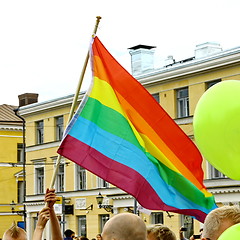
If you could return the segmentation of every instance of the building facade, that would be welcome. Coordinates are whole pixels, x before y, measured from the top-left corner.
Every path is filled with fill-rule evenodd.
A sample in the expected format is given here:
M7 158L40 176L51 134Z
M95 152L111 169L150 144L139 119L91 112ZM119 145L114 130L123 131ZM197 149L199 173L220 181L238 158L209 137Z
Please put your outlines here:
M12 224L14 220L18 226L24 227L24 204L23 206L24 198L24 174L23 169L24 157L23 134L23 125L22 121L19 117L15 115L14 110L18 107L10 105L4 104L0 106L0 187L1 191L0 200L0 235L2 236L5 230L9 228Z
M195 107L202 94L211 86L221 81L233 80L240 80L240 48L223 51L218 43L206 43L197 46L194 57L176 62L172 57L167 59L166 64L157 69L150 65L154 62L150 58L153 54L153 48L142 45L137 46L130 49L132 58L132 69L135 77L154 97L190 138L194 141L194 136L192 124ZM56 211L59 215L62 231L68 228L72 229L78 235L85 235L89 238L93 238L101 231L104 224L112 215L121 212L133 212L137 205L133 197L75 164L67 159L61 158L59 169L56 176L55 187L59 200L56 205ZM68 117L73 97L73 95L21 107L19 112L26 122L26 191L27 231L30 238L36 223L38 211L44 206L43 198L46 190L49 186L56 167L57 151ZM239 205L239 182L227 178L204 160L203 167L205 174L205 183L208 188L215 196L218 205L233 204ZM200 224L191 218L173 213L157 211L148 211L139 207L139 215L147 224L163 223L167 225L177 233L182 225L187 226L191 231L198 231ZM96 199L100 193L103 197L103 202L99 205ZM50 230L48 225L44 237L50 239ZM144 54L148 55L145 63L139 64L139 60L144 61ZM81 92L78 101L79 103L83 96Z

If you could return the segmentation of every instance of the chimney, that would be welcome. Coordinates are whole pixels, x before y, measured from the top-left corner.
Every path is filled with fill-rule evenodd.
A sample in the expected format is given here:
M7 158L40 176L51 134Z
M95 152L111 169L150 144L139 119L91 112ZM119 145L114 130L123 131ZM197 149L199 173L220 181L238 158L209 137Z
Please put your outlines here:
M34 103L37 103L38 101L38 94L34 93L26 93L24 94L18 95L19 101L19 107Z
M136 76L152 70L154 69L154 55L155 49L153 49L157 47L152 46L142 45L137 45L128 49L130 49L130 51L129 52L131 56L131 60L132 74L134 76Z
M195 53L195 57L196 59L206 57L222 51L222 49L219 43L211 42L207 42L205 43L201 43L203 44L196 45Z

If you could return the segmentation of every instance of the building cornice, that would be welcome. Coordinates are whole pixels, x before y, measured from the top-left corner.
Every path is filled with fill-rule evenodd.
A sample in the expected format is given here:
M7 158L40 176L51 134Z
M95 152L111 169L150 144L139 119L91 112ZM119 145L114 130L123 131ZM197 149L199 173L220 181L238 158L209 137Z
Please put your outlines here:
M240 48L230 50L213 56L202 59L197 59L184 63L174 65L170 67L165 67L137 77L138 80L145 86L149 86L159 84L159 82L164 82L171 81L175 78L179 78L199 74L205 72L211 71L214 69L226 67L230 65L240 64Z
M0 130L5 131L22 131L23 129L22 125L12 125L4 124L0 124Z
M240 188L240 181L229 179L231 178L222 178L218 179L205 179L204 182L205 185L208 189L212 188L216 188L216 187L220 188L227 187L234 187L239 186Z
M222 194L239 193L240 191L240 181L233 180L229 178L223 178L221 179L210 179L204 180L204 183L208 190L210 192L213 194Z
M55 141L57 142L53 142L41 144L37 145L29 146L26 147L26 152L31 152L35 151L48 149L51 148L59 147L60 143L60 141Z
M28 105L21 107L20 106L19 113L22 117L25 117L29 115L38 114L41 112L47 112L50 110L52 111L54 108L57 109L69 106L72 104L74 96L72 93L71 95L67 95L67 96L49 100L50 101L41 102ZM80 102L84 96L85 92L81 92L79 95L78 100L78 102Z

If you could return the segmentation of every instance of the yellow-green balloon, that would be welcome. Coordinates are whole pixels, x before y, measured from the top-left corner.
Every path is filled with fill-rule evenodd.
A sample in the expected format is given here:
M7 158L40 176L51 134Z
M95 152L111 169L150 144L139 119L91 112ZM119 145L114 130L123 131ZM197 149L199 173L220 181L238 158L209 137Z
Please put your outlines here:
M219 240L235 240L240 239L240 224L236 224L232 226L225 230L218 239Z
M216 84L210 88L203 94L198 103L194 115L193 122L194 134L196 143L200 151L205 158L207 160L217 169L228 177L236 180L240 180L240 80L227 80Z

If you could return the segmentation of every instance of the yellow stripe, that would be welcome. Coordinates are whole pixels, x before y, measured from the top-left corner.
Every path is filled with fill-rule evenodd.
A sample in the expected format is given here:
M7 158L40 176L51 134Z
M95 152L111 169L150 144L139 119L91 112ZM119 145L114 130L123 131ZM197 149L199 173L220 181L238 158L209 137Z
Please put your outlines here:
M115 93L112 88L107 82L96 77L94 77L94 86L92 91L90 95L90 97L96 99L106 106L113 109L118 112L126 118L132 129L140 145L148 152L152 154L155 158L160 159L162 163L166 165L167 167L176 172L180 173L179 171L173 164L159 149L147 136L143 134L139 134L139 133L135 128L124 112L117 98ZM159 138L160 145L161 144L162 144L166 146L164 142Z

